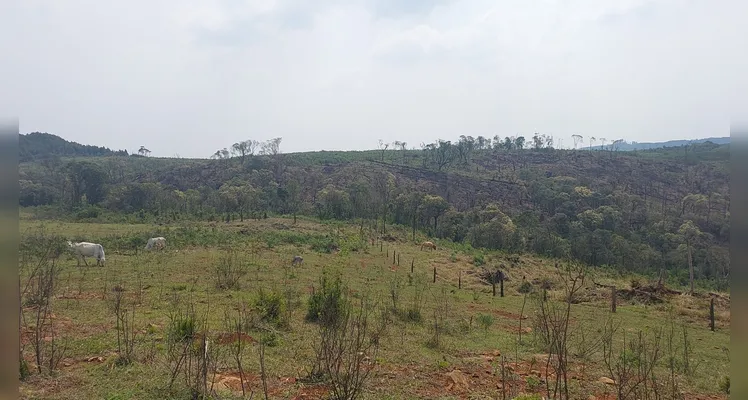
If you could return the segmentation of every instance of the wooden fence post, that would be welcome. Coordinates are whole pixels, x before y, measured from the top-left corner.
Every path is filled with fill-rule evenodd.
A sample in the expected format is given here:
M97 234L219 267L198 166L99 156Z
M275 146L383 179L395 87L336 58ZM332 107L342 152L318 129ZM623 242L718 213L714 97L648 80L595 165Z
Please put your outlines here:
M415 272L414 271L414 259L412 259L411 266L411 273Z
M713 296L710 300L710 328L713 333L715 330L715 305L714 307L715 302Z
M384 251L383 250L383 242L380 241L380 252Z
M436 267L434 267L433 272L433 280L434 284L436 282L437 272Z
M493 279L491 280L492 286L492 294L495 298L496 294L496 286L495 279Z
M393 250L393 264L397 263L396 262L396 252L397 251Z
M400 266L400 253L398 253L397 258L397 265Z
M500 297L504 298L504 278L503 271L500 275Z

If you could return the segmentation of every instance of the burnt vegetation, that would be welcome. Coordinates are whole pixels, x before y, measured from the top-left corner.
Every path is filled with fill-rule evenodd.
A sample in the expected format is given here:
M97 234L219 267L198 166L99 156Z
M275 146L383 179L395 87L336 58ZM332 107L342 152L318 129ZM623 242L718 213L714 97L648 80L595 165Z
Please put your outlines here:
M282 154L280 137L266 141L245 140L217 151L205 159L154 158L144 146L137 155L70 143L51 134L31 134L21 141L20 204L36 218L81 221L182 223L189 220L225 222L278 215L301 216L354 222L385 236L393 224L440 239L487 249L573 259L588 265L651 276L661 282L690 289L691 284L710 290L725 290L729 284L730 263L728 249L730 234L729 145L705 142L647 150L621 151L622 141L609 141L598 147L594 138L575 139L576 150L555 150L551 136L492 138L461 136L456 142L440 140L411 149L404 142L380 143L378 150L355 152L318 152Z

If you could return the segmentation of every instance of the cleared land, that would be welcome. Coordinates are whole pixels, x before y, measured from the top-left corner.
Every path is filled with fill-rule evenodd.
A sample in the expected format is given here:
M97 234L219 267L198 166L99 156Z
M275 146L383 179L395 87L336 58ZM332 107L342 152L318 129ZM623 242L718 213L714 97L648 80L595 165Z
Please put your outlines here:
M177 323L194 308L199 332L204 331L210 344L205 379L215 398L241 398L244 377L246 397L263 398L259 350L263 347L268 398L317 399L330 395L330 381L307 379L315 362L315 349L319 344L319 324L306 321L309 297L320 292L320 276L340 274L350 302L355 305L363 298L378 302L372 321L386 314L386 329L378 341L379 352L363 355L363 369L372 368L361 399L442 399L515 398L523 393L543 395L556 382L550 346L542 340L552 318L540 318L540 304L565 310L565 280L554 267L558 260L477 250L436 240L438 251L420 250L422 236L410 241L410 230L391 227L389 236L376 238L352 224L320 224L312 220L271 218L227 224L221 223L172 226L45 222L22 221L21 235L28 244L42 235L101 242L106 248L106 267L77 267L74 259L63 254L54 263L56 270L47 323L37 318L42 307L31 295L41 293L38 271L51 268L22 252L21 289L27 288L24 300L22 328L23 355L31 372L21 384L22 399L139 399L190 398L195 379L186 382L178 360L182 349L173 345ZM648 376L639 389L658 381L661 398L669 398L672 389L690 399L728 398L720 391L729 369L730 318L729 295L701 293L691 295L647 291L648 281L639 283L588 268L581 288L573 298L569 316L567 378L571 398L614 399L618 388L632 386L637 377ZM484 267L505 270L504 298L481 278ZM165 235L168 248L161 252L142 252L146 237ZM236 336L228 321L241 315L244 308L255 323ZM47 365L37 374L34 340L38 339L44 359L54 361L52 374ZM619 289L616 314L610 312L610 283ZM232 353L237 343L246 343L241 351L242 374ZM709 299L714 298L716 330L709 327ZM646 348L624 350L643 333ZM184 363L201 360L191 348L185 350ZM609 319L617 328L608 341L603 339ZM304 257L302 266L290 267L294 255ZM653 374L647 373L647 356L656 362ZM548 303L542 303L543 284L547 286ZM663 331L658 343L652 338L660 327ZM117 319L117 298L124 318ZM237 287L225 280L237 275ZM123 362L123 353L131 353L130 362ZM268 304L282 305L276 311L269 310ZM202 341L191 337L193 347ZM247 334L252 340L236 341Z

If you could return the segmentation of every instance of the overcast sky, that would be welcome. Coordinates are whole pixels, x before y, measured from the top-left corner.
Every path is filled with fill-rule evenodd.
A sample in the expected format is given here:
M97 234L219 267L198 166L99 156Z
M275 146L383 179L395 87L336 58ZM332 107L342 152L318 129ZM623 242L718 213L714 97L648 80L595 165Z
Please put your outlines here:
M600 138L651 141L729 135L730 115L747 109L748 77L748 0L335 0L127 0L1 0L0 5L0 114L20 116L21 132L46 131L74 141L133 151L143 144L156 156L207 157L217 150L244 139L264 140L282 136L282 152L376 148L378 139L407 141L409 148L438 138L455 140L461 135L507 136L543 133L563 139L564 148L571 145L571 134Z

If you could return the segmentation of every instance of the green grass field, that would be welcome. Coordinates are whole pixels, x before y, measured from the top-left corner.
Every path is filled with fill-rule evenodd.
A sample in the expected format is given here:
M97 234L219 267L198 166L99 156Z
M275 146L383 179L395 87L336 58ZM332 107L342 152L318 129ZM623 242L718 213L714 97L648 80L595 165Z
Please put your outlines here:
M305 321L308 300L314 290L320 291L320 276L340 274L354 305L361 297L378 301L381 306L393 307L392 287L395 283L398 309L408 309L420 287L424 291L420 322L390 315L362 395L363 399L446 399L515 398L523 393L545 395L546 380L555 381L544 369L548 349L543 347L536 321L541 279L552 283L547 302L563 307L564 282L554 270L555 260L487 252L439 242L437 251L421 250L418 242L426 239L409 240L408 229L390 228L391 239L382 241L358 226L276 218L228 224L221 223L174 226L128 225L21 221L22 241L43 229L45 235L102 243L106 250L106 266L98 267L88 258L89 266L77 267L74 257L60 256L50 314L55 333L42 333L44 348L65 349L54 372L37 373L33 342L37 306L25 301L22 331L24 357L31 371L21 384L22 399L189 399L189 385L179 376L169 389L172 364L168 360L170 317L193 307L212 345L207 380L217 398L240 398L242 394L237 364L219 339L229 332L226 315L236 315L243 305L253 306L260 293L277 295L282 299L284 324L270 330L248 332L254 339L266 338L265 367L269 399L311 399L329 396L329 383L304 380L314 364L319 325ZM612 340L615 355L641 331L649 335L658 328L674 329L672 344L663 337L657 347L660 357L655 369L659 382L670 381L669 356L676 374L674 379L685 398L728 398L721 390L722 381L728 375L730 330L729 295L716 297L716 332L709 331L708 295L675 295L660 304L619 297L616 314L610 312L609 290L593 284L592 280L630 290L632 281L590 270L571 308L568 371L571 398L615 398L616 386L600 382L601 377L613 378L605 366L602 346L594 347L609 317L619 327ZM117 322L113 306L119 290L123 297L123 307L134 310L134 340L133 363L119 363ZM263 398L258 343L248 343L242 352L246 397ZM502 298L478 278L480 258L488 267L501 267L508 275ZM244 271L237 288L219 289L217 267L224 263ZM169 247L162 251L142 252L146 237L165 235ZM22 261L21 287L28 283L33 263ZM532 295L520 293L524 278L531 283ZM303 265L290 267L294 255L304 257ZM435 314L440 338L435 344Z

